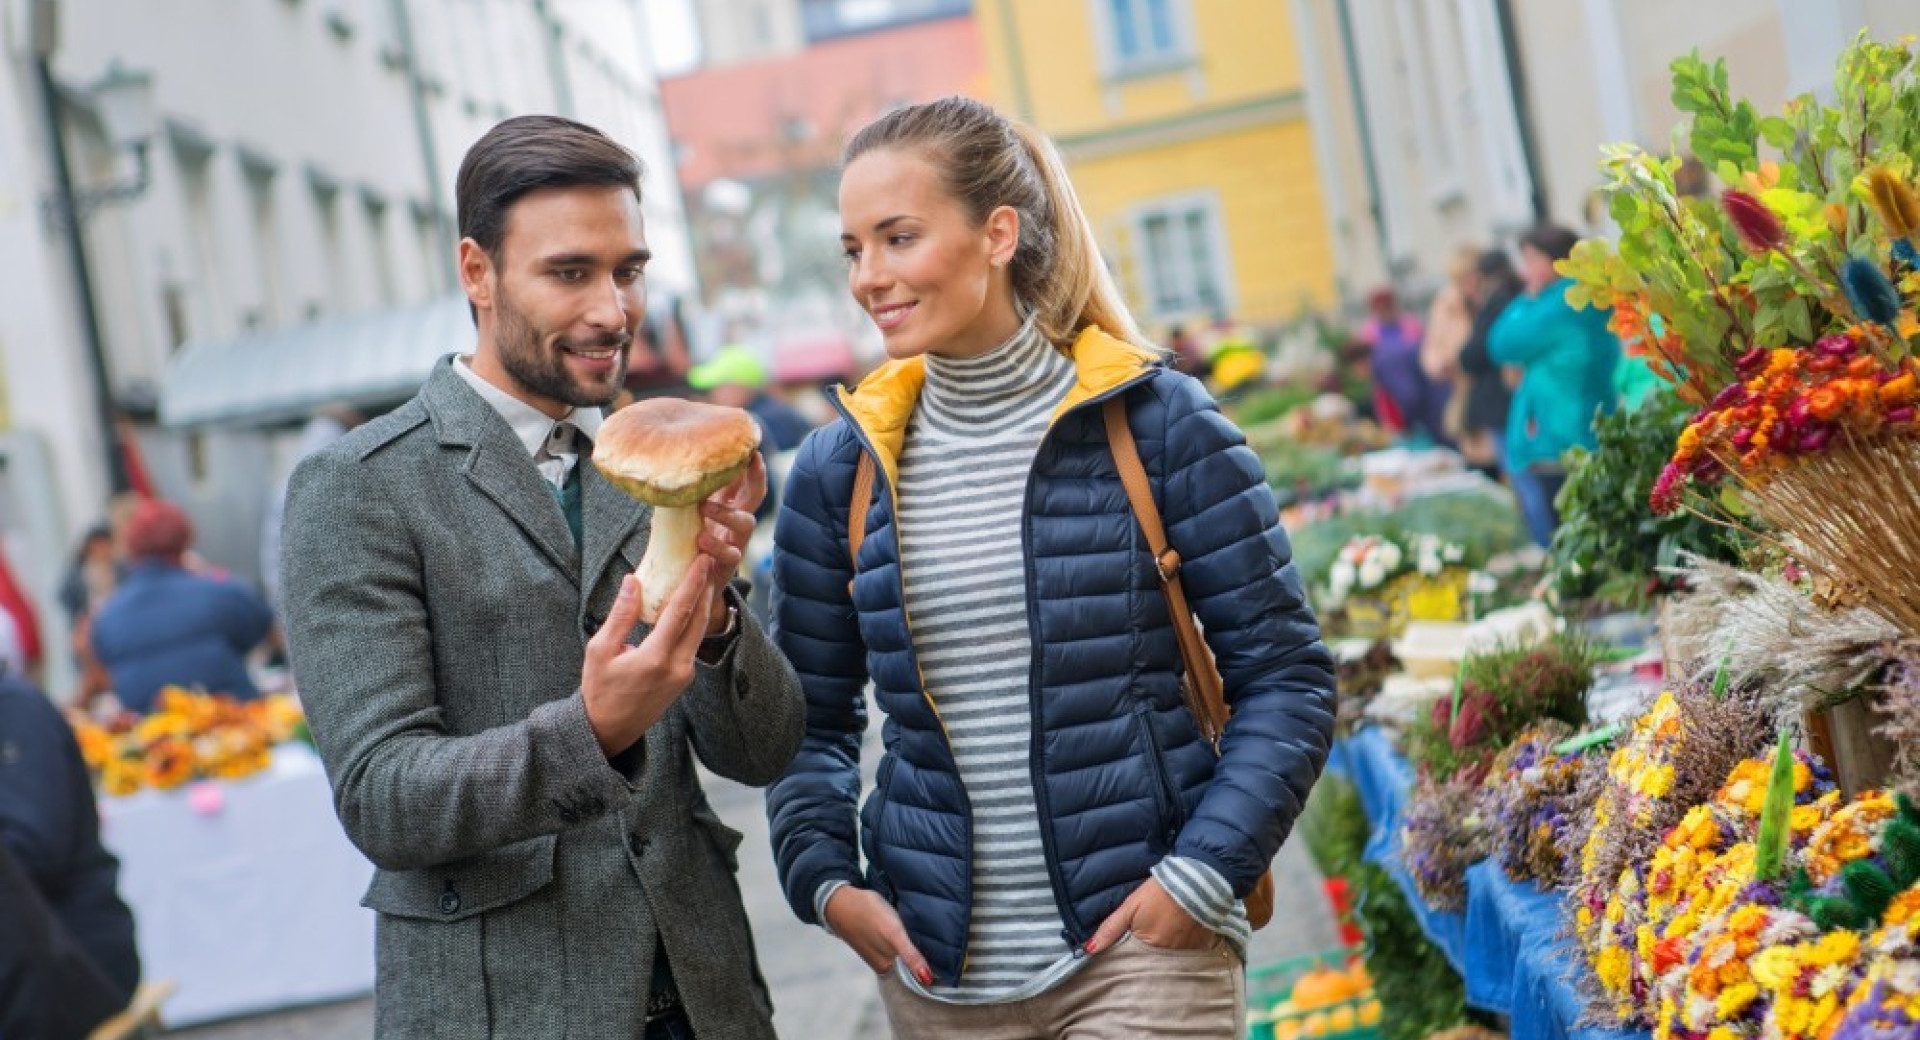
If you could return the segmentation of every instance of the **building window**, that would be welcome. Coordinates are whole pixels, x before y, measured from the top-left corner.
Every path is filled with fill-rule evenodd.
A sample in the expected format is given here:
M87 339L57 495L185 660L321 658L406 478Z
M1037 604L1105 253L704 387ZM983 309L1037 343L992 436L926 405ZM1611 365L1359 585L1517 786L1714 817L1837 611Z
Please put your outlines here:
M284 297L285 283L282 267L282 245L275 192L277 178L272 168L264 163L243 157L248 198L255 236L259 272L258 321L273 323L283 320L286 313Z
M1184 0L1091 0L1095 7L1096 21L1102 25L1108 67L1111 72L1124 73L1181 62L1187 58L1190 49L1187 42L1187 13Z
M1162 201L1138 210L1132 241L1136 249L1135 264L1143 299L1151 315L1162 318L1193 316L1219 320L1231 316L1225 242L1217 200L1208 195Z
M366 218L367 238L371 252L372 267L381 305L390 307L398 304L399 294L395 276L387 216L388 207L385 200L375 195L362 192L362 202Z

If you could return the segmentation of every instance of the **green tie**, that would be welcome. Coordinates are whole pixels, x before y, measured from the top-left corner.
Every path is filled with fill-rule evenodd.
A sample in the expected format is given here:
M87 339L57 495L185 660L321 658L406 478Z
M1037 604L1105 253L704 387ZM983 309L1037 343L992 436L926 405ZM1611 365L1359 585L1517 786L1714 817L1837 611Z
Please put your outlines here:
M579 460L569 469L567 477L562 485L552 490L567 522L577 548L581 544L583 520L582 516L580 470L585 460Z

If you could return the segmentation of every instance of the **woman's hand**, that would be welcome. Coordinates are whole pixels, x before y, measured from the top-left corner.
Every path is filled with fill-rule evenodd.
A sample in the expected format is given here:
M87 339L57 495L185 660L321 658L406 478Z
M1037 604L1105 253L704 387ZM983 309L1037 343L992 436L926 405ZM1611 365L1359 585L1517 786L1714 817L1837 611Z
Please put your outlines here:
M896 960L903 962L924 987L932 985L932 974L926 960L913 945L896 910L876 892L850 885L842 885L829 898L824 911L826 923L834 935L844 941L876 974L885 975L891 971Z
M1215 933L1188 914L1155 879L1149 878L1104 921L1086 947L1089 953L1097 953L1115 944L1129 931L1148 946L1170 949L1196 950L1209 948L1217 939Z

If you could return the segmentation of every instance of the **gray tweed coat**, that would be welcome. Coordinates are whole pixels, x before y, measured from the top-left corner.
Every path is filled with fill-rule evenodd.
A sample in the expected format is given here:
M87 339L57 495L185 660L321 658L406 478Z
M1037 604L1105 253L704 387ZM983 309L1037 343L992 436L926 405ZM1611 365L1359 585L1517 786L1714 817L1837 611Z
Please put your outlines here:
M748 617L722 663L709 667L635 748L609 763L591 732L578 686L586 643L646 546L649 513L586 466L583 472L584 533L578 554L554 495L503 418L453 372L446 357L412 401L355 431L297 467L288 489L282 567L293 668L346 833L379 869L363 903L378 912L376 1030L380 1038L639 1039L657 936L663 939L689 1016L701 1040L772 1038L771 1011L735 878L739 837L714 815L698 783L692 754L719 775L760 786L779 776L801 741L804 699L792 669Z

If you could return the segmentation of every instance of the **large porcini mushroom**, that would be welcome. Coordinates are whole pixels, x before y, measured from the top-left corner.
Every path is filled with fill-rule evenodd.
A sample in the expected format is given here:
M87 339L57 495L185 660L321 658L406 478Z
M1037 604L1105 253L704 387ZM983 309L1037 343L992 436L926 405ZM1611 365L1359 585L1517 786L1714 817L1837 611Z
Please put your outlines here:
M699 507L703 500L735 479L748 467L760 441L760 429L748 413L740 409L664 397L641 400L612 414L601 427L591 459L607 480L653 508L650 542L636 571L642 587L642 619L653 624L695 559L703 521Z

